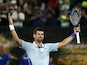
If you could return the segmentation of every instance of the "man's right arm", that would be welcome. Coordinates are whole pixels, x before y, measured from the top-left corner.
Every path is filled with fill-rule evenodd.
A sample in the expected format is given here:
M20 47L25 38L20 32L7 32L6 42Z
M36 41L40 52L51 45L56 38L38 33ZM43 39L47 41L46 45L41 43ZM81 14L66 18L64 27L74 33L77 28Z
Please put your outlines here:
M9 26L11 33L12 36L15 41L21 46L22 46L22 41L18 36L15 30L13 25L13 21L11 16L9 12L8 16Z

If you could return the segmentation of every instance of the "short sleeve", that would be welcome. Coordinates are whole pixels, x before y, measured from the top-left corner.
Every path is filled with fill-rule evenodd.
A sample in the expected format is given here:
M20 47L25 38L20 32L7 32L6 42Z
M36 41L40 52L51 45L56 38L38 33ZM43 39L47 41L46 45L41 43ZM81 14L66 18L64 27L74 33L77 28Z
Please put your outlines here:
M31 44L30 42L25 42L27 41L22 40L22 49L26 50L30 48Z
M48 47L48 51L50 52L54 51L58 51L58 44L60 43L50 43L46 46Z

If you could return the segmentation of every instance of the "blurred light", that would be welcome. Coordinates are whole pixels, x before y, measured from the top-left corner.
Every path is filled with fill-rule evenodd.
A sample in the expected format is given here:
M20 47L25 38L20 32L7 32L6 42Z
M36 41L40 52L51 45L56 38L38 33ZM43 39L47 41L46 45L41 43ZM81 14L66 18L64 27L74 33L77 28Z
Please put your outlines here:
M82 3L82 7L87 7L87 1L83 1Z

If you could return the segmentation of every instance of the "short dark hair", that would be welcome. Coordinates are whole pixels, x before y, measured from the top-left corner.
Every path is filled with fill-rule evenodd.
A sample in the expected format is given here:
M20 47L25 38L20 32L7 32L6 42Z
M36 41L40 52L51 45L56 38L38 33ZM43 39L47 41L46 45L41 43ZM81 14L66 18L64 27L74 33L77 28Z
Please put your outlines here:
M43 31L44 33L44 29L40 27L36 27L33 32L33 34L36 34L37 31Z

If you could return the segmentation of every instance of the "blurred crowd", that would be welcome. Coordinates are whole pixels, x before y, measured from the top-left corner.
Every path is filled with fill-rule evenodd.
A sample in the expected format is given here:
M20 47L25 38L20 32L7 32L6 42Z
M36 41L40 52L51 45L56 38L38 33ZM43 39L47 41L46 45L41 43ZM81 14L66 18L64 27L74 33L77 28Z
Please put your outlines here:
M80 25L85 26L87 25L87 1L85 0L0 0L0 26L6 26L8 22L6 21L8 21L7 18L7 14L9 11L12 15L13 20L14 22L14 26L17 27L39 27L37 26L42 27L54 26L57 27L67 27L71 26L70 19L69 21L69 16L71 12L72 8L77 7L79 7L80 8L82 12L82 16L80 21Z

